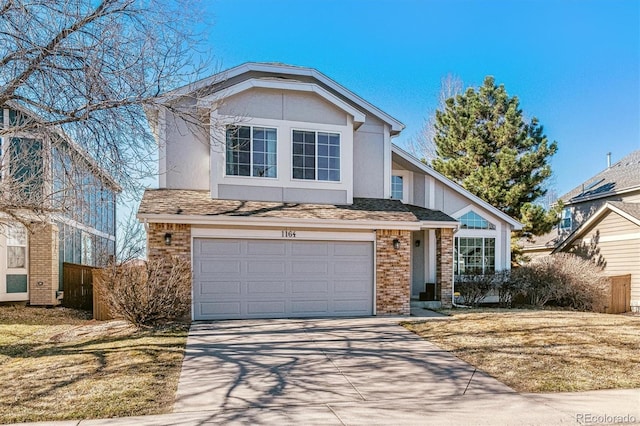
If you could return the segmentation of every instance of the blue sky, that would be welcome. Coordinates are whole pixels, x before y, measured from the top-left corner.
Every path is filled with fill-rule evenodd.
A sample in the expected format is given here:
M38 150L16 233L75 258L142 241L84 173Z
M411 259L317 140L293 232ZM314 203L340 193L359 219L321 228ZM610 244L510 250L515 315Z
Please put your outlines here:
M614 162L640 146L640 1L543 0L248 0L202 0L214 21L205 28L210 48L218 67L223 70L248 61L280 62L315 68L403 122L407 128L393 141L401 146L420 131L424 121L436 108L441 79L448 74L456 75L468 86L479 86L486 75L493 75L498 83L503 83L509 94L518 96L525 114L539 118L549 139L558 141L559 150L552 162L555 189L561 195L606 167L606 155L610 150Z

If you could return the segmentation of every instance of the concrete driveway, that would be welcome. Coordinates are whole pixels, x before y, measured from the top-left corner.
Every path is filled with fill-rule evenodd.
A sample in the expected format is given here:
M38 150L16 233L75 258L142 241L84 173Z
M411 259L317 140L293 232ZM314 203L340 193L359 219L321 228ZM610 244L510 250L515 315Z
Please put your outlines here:
M357 423L371 419L374 411L379 422L397 420L397 409L416 414L415 421L425 420L425 407L434 407L439 403L449 404L464 396L518 395L510 388L417 336L398 325L399 319L383 318L228 321L193 324L189 336L174 411L179 413L210 411L212 421L252 423L291 422L297 421L332 424Z

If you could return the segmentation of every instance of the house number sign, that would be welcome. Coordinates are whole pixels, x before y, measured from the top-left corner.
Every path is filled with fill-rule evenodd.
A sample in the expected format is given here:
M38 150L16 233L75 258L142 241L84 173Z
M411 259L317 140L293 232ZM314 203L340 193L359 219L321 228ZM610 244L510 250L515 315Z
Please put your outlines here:
M282 239L283 238L296 238L296 233L294 230L284 229L281 232Z

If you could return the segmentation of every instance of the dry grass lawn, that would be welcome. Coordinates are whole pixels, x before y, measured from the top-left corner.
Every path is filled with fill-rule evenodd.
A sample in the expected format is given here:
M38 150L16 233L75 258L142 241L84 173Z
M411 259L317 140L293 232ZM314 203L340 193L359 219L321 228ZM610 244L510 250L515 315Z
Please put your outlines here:
M617 388L640 388L640 316L628 316L564 311L487 310L483 311L453 311L447 319L403 324L410 330L496 378L519 392L551 392L580 391Z
M187 330L186 326L178 326L162 330L140 331L122 321L99 322L90 320L84 312L61 308L50 309L29 307L0 306L0 418L0 423L72 419L99 418L164 413L171 411L184 352Z

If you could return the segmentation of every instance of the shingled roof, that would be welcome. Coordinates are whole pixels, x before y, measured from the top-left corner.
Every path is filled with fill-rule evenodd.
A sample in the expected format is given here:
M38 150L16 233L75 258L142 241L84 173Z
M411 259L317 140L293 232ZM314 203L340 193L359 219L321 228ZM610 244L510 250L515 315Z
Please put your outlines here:
M565 194L560 198L566 203L578 202L582 199L589 198L597 198L607 196L622 191L640 186L640 150L636 150L628 155L608 168L599 173L592 178Z
M216 217L249 217L295 219L341 220L366 221L413 222L430 222L457 223L455 219L439 211L404 204L398 200L363 198L354 198L352 205L345 205L271 202L211 199L209 191L201 190L150 189L145 191L138 212L139 216L148 217L154 215L174 215Z

